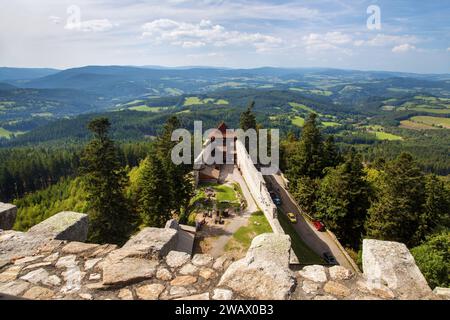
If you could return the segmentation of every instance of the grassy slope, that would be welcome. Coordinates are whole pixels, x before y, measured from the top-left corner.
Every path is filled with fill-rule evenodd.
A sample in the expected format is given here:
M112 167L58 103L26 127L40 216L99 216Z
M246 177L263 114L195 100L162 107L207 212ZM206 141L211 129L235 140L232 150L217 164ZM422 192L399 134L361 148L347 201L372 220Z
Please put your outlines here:
M278 219L283 229L291 238L292 244L292 248L297 256L301 264L323 264L324 262L322 258L313 251L305 244L296 231L287 217L283 212L279 211Z

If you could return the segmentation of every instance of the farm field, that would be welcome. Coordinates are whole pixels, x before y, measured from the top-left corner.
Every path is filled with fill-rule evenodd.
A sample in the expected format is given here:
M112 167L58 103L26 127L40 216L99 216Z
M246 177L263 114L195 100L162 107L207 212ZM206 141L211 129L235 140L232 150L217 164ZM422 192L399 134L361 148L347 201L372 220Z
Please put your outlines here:
M227 100L223 99L216 99L218 100L211 98L201 99L197 97L186 97L183 105L185 106L189 106L202 105L212 103L218 105L228 105L229 103Z
M9 135L13 133L1 127L0 128L0 137L4 138L8 138L11 136Z
M141 105L139 106L134 106L129 108L129 110L144 112L158 112L162 110L167 109L167 107L152 107L145 105Z
M292 118L292 124L299 127L303 127L305 122L305 119L299 116L294 116L296 117Z
M417 123L421 123L426 125L450 129L450 118L437 117L427 116L416 116L409 119L412 121Z

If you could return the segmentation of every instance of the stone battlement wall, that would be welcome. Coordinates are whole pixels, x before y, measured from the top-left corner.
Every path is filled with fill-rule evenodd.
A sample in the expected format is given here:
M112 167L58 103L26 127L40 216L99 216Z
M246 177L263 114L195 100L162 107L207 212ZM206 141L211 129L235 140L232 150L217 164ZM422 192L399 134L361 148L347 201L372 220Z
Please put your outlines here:
M275 233L263 234L254 238L245 257L236 261L226 255L216 259L206 254L189 254L175 250L179 228L174 228L174 223L168 223L166 228L145 228L135 235L121 248L110 244L92 244L82 242L87 232L87 216L79 213L60 213L34 227L28 232L0 231L0 300L3 294L32 299L179 299L202 300L213 299L222 300L245 299L337 300L380 299L450 299L449 289L439 288L432 292L405 245L399 243L373 240L363 240L363 274L355 274L339 265L329 268L317 265L308 266L299 271L294 271L289 268L291 245L289 236ZM77 238L82 241L70 241Z
M273 202L268 191L265 181L261 173L255 167L243 143L239 140L236 140L236 145L237 165L240 170L245 181L254 199L261 210L262 210L271 226L274 233L278 233L285 234L277 218L277 207Z

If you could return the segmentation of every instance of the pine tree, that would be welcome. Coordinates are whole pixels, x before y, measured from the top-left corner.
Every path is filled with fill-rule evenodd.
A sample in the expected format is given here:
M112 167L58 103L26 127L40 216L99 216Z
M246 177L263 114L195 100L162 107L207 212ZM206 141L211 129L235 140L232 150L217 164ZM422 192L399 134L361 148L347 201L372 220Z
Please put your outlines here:
M290 190L293 190L292 194L301 209L309 214L314 215L316 212L316 207L317 193L319 189L320 183L320 179L313 179L307 176L300 176L297 180L293 181L294 183L291 182ZM295 185L295 187L291 186Z
M242 113L240 119L240 128L245 131L249 129L255 129L256 131L257 126L256 122L256 118L253 112L253 110L255 103L254 101L251 101L247 108L247 110Z
M125 242L133 228L131 211L127 202L124 196L124 189L127 183L127 177L120 164L114 143L108 136L108 132L111 124L107 118L99 118L91 121L88 126L89 130L93 132L94 136L93 140L86 146L81 160L82 164L81 172L84 177L88 201L90 226L89 241L99 243L110 243L121 244Z
M288 172L287 172L289 180L294 182L302 176L307 176L312 179L323 177L324 162L323 155L324 153L322 137L317 122L317 114L311 113L303 128L302 134L296 151L288 161Z
M168 220L172 218L171 211L170 193L164 186L168 183L165 171L158 156L148 156L141 164L141 168L140 175L138 179L138 212L145 226L159 227L163 227Z
M367 211L370 205L369 200L369 186L364 177L365 175L361 161L361 157L352 149L347 156L345 162L334 169L329 169L327 174L322 181L318 195L318 199L316 203L317 211L316 217L323 221L336 235L342 243L356 249L359 247L363 232Z
M385 172L381 174L377 188L379 194L369 210L368 220L366 222L366 231L368 236L378 239L403 242L409 245L413 245L417 244L416 233L420 225L421 215L425 198L425 193L424 178L420 170L410 154L402 153L397 159L385 165Z
M329 167L335 167L341 163L342 159L341 155L338 148L332 135L329 135L325 140L323 148L323 164L324 168Z
M158 136L157 143L157 156L159 157L161 164L161 168L164 172L166 177L166 183L167 187L166 194L166 201L169 203L172 210L179 212L181 208L185 208L188 204L189 200L193 193L193 184L189 177L189 173L192 169L192 167L185 164L175 165L171 158L171 153L172 149L176 144L176 142L171 141L172 132L180 127L181 125L178 119L174 115L167 120L162 133Z
M441 229L450 228L450 191L445 187L445 183L435 175L429 175L425 177L425 200L420 218L419 226L416 233L415 238L417 242L424 240L426 236L430 234L437 229Z

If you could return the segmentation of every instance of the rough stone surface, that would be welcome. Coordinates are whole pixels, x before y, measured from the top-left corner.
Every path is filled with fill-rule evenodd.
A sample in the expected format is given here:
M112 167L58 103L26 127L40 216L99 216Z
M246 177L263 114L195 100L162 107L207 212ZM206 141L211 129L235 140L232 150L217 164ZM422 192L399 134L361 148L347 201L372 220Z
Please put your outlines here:
M228 256L224 255L220 257L216 259L216 260L213 264L213 269L220 271L222 271L227 268L231 263L231 262Z
M82 253L86 254L90 252L91 252L95 251L93 250L99 247L99 245L95 244L91 244L79 242L71 242L62 248L62 253L67 254L82 254Z
M50 236L54 239L60 240L79 241L83 242L87 240L88 224L88 218L86 214L65 211L67 212L61 212L49 218L30 229L27 233L34 234L46 234Z
M189 295L190 293L185 287L177 286L172 286L170 289L169 294L174 297L178 297L185 296Z
M203 267L201 266L211 266L213 262L213 257L207 254L197 254L193 257L192 262L195 266Z
M185 265L180 269L179 273L183 275L193 275L197 273L198 273L199 268L191 263L189 263Z
M17 207L14 205L0 202L0 229L5 230L9 230L13 228L16 219L17 211Z
M163 281L168 281L172 280L173 277L171 273L168 269L164 268L159 268L156 274L156 278Z
M433 290L433 294L434 293L439 296L445 299L450 300L450 288L447 288L437 287Z
M245 258L237 261L230 265L223 275L218 286L226 286L244 297L260 299L275 300L288 299L295 285L295 279L289 268L290 239L288 235L272 234L264 234L254 238Z
M231 300L233 296L233 292L230 290L218 288L216 289L214 289L214 291L212 299L215 300Z
M167 254L166 259L166 264L172 268L177 268L182 266L190 260L190 255L184 252L175 251L171 251Z
M317 294L320 288L320 284L317 283L309 280L304 280L302 286L303 291L308 294Z
M326 282L327 280L327 275L325 269L325 267L320 265L310 265L312 266L307 266L300 270L299 273L303 278L310 280L314 282Z
M344 297L345 297L349 296L351 292L349 288L344 285L334 281L330 281L326 283L324 287L324 291L335 296Z
M374 240L363 240L363 271L369 282L375 285L386 285L392 290L397 291L401 299L405 299L425 297L431 294L431 289L416 264L413 257L405 245L400 243L394 242Z
M328 269L330 276L331 280L338 280L336 281L348 280L352 278L353 274L351 271L341 266L333 266Z
M108 285L113 285L126 284L146 279L150 279L155 275L158 262L156 261L143 259L133 258L125 258L124 260L117 262L113 264L105 264L103 267L103 284Z
M133 295L131 290L124 288L119 291L118 296L121 300L133 300Z
M139 287L136 289L136 293L139 298L139 299L146 300L156 300L158 299L160 294L164 291L165 287L164 285L158 284L149 284L151 285L146 285Z
M18 296L25 292L30 286L31 285L27 282L19 280L14 280L16 281L5 283L0 285L0 292L6 294L14 296Z
M27 299L40 300L47 300L51 299L54 295L53 291L47 288L38 286L36 286L31 288L24 293L23 297Z
M202 293L204 294L200 294L188 296L176 299L174 300L209 300L209 293Z
M179 276L172 280L170 284L173 286L185 286L190 285L197 282L197 278L193 276Z
M6 282L15 280L17 277L22 268L21 266L12 266L0 274L0 282Z
M206 254L195 255L191 260L190 255L167 249L176 238L176 229L145 230L134 237L122 248L108 244L100 245L54 239L54 235L48 233L48 228L44 228L46 234L10 231L0 232L0 293L31 299L125 300L138 299L221 299L226 300L263 299L350 300L423 299L438 300L449 299L449 288L437 288L427 294L417 284L417 275L414 271L415 264L401 244L386 245L384 241L377 247L369 248L365 261L365 274L353 273L340 266L328 267L318 266L308 266L295 273L290 268L290 240L288 236L277 234L263 234L254 239L245 257L233 263L233 257L226 254L216 259ZM409 285L409 292L405 293L402 287L392 285L393 274L397 282ZM377 264L381 274L378 278L374 277L373 264ZM414 272L408 274L411 266Z
M199 273L199 276L207 280L209 280L215 277L216 276L216 272L213 269L209 268L202 268Z
M131 238L123 247L124 249L132 248L145 253L150 257L158 259L163 257L167 255L171 250L174 250L177 244L177 237L178 231L174 229L168 228L161 229L157 228L145 228L140 232L136 235Z

